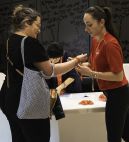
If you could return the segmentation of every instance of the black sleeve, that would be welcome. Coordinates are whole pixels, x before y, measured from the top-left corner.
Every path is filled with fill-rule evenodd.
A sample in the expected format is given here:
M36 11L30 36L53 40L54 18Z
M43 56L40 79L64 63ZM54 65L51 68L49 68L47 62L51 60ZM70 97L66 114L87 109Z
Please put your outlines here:
M24 45L25 47L24 46L25 51L24 49L25 59L25 63L28 64L33 64L34 62L38 62L50 60L49 59L45 49L40 43L38 40L30 37L28 37L25 41Z

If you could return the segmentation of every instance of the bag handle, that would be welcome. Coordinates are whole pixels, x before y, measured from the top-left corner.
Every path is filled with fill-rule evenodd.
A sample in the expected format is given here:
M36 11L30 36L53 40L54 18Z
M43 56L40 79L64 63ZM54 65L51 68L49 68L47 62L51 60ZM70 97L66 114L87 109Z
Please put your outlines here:
M22 40L21 43L21 51L23 63L24 67L25 66L24 53L24 42L27 37L26 35Z

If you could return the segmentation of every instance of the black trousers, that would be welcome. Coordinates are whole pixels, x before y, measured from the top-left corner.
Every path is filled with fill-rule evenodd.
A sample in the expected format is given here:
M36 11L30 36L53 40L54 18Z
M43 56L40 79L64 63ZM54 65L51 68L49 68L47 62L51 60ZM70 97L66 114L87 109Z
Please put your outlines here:
M112 89L110 90L104 91L104 93L107 97L106 108L105 113L105 117L107 132L107 136L108 142L121 142L121 141L123 137L124 141L129 142L129 86L127 85L116 89Z
M25 119L27 120L23 119L21 120L14 116L10 116L6 114L6 116L9 122L12 135L12 142L49 142L50 138L50 122L49 118L45 119Z

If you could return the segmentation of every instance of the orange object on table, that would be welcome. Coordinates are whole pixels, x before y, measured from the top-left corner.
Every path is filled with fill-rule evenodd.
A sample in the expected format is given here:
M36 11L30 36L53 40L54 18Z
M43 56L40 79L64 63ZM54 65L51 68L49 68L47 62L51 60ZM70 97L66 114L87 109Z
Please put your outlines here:
M100 102L101 101L104 101L104 103L107 99L105 95L103 94L102 93L99 97Z
M89 100L81 100L83 101L79 102L79 104L86 105L93 105L94 104L93 101Z

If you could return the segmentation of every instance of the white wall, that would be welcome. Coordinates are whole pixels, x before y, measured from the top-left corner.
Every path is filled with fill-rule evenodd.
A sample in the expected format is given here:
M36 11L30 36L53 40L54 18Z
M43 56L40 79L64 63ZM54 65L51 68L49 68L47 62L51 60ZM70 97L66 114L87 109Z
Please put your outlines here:
M0 142L12 142L11 139L11 134L9 125L7 120L5 116L0 109Z

